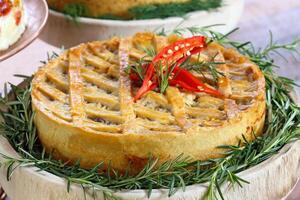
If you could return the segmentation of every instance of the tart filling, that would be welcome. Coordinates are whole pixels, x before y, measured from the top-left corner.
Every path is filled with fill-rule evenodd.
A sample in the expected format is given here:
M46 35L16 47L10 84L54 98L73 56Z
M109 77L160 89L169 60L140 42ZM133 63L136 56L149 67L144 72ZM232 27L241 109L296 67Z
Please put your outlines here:
M21 36L25 30L26 26L26 18L24 8L21 0L0 0L0 50L4 50L8 49L10 45L14 44Z
M195 160L205 160L223 156L224 151L217 147L224 145L236 145L243 137L250 141L262 133L265 116L265 79L258 67L236 51L219 45L202 36L197 36L185 39L173 35L168 37L156 35L152 33L138 33L134 36L127 38L114 38L104 41L98 41L80 45L69 50L40 69L35 75L32 82L32 105L35 112L35 123L42 143L48 152L52 153L56 158L74 162L79 159L83 167L87 168L95 166L102 161L117 170L126 171L131 164L131 171L136 174L146 162L149 155L159 159L158 164L170 160L175 160L181 153Z

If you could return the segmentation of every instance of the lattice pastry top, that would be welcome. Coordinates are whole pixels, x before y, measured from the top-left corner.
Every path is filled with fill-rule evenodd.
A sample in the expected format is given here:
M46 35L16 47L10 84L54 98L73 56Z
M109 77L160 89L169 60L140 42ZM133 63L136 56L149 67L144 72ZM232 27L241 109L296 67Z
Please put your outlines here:
M128 66L135 66L141 59L152 60L151 56L146 53L145 49L150 47L157 52L169 44L179 39L177 36L160 36L150 33L139 33L132 37L126 38L115 38L105 41L98 41L82 44L67 51L57 58L52 60L35 74L32 83L32 104L36 113L35 121L41 141L48 151L54 153L54 157L74 161L80 159L83 167L90 167L102 161L119 170L125 170L130 162L134 171L140 169L149 155L159 158L161 162L175 158L182 153L194 159L206 159L220 156L221 150L217 146L228 144L236 144L243 134L249 140L253 139L253 134L261 134L265 116L265 86L264 77L258 67L234 50L225 48L213 42L199 54L192 56L188 61L192 67L195 62L210 63L214 62L219 76L216 80L211 71L204 67L200 71L191 67L190 72L209 87L215 88L225 96L220 98L199 92L189 92L180 88L169 86L163 94L156 90L150 91L134 103L133 98L140 86L133 84L127 71Z

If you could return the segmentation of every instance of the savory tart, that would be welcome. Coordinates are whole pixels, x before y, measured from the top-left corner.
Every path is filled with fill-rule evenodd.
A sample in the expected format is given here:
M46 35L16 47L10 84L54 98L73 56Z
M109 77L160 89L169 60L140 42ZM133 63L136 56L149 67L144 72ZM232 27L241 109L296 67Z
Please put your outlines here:
M79 16L86 17L100 18L113 19L140 19L159 18L163 18L171 16L181 16L189 12L200 10L208 10L220 7L222 0L155 0L113 0L109 1L105 0L47 0L50 7L55 10L74 16L79 17Z
M217 147L224 145L237 145L243 137L250 141L262 133L265 117L265 82L263 74L257 66L233 49L228 49L202 36L196 36L185 39L175 35L167 36L161 36L146 32L137 34L127 38L113 38L109 40L86 43L70 49L38 70L32 81L32 105L35 112L35 122L38 132L39 138L47 151L52 153L55 158L75 162L80 159L82 167L89 168L94 166L102 161L117 170L124 171L130 166L131 171L136 172L143 166L150 156L158 159L160 163L177 158L181 154L187 156L194 160L203 160L220 157L225 151Z
M22 0L0 0L0 51L6 49L20 38L22 34L25 30L26 24L26 19L23 5Z

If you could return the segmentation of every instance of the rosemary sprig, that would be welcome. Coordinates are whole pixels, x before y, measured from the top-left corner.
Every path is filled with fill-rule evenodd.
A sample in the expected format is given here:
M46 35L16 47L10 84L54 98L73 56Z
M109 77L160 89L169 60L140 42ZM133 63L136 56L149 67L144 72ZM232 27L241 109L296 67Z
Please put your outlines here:
M128 65L125 70L126 73L129 74L133 72L137 74L142 81L144 79L145 71L143 67L144 64L146 64L142 61L144 60L140 60L139 62L133 65Z
M161 62L157 64L159 66L156 66L156 74L158 75L159 79L158 78L159 89L160 93L165 93L166 90L169 86L169 79L171 76L175 67L176 67L176 63L172 64L166 63L164 67Z
M59 57L59 54L53 51L52 52L48 53L50 52L47 52L47 56L46 60L42 60L39 62L43 64L44 65L45 65L51 60L55 58ZM64 50L63 46L61 49L61 52L65 51Z
M300 43L300 39L288 44L278 44L274 42L271 33L269 44L263 49L255 50L251 42L239 42L230 40L228 36L239 29L235 29L224 35L210 30L210 27L204 27L200 28L196 27L186 29L180 29L174 30L174 33L182 35L185 32L189 32L194 35L206 35L211 38L211 40L219 43L225 46L231 47L237 50L242 54L249 57L251 61L257 64L264 73L266 80L266 84L268 111L268 119L266 126L265 134L252 142L244 141L245 146L224 146L221 148L227 148L231 150L227 153L229 156L234 155L245 158L242 163L235 161L236 166L235 173L237 173L251 166L253 166L267 159L278 151L283 145L300 137L300 108L292 102L289 96L289 93L293 87L297 85L291 80L287 78L278 76L274 73L273 68L278 66L274 65L274 61L271 56L272 52L278 54L278 50L286 50L294 52L298 52L297 48ZM209 199L215 199L217 196L212 197L210 190L214 190L217 188L218 184L214 178L214 176L212 176L208 193ZM249 153L243 156L238 153L253 152L255 153ZM217 165L223 169L227 169L223 165ZM222 199L222 193L217 189L219 194ZM224 179L219 179L218 182L222 183ZM228 165L233 165L230 161ZM230 173L226 172L228 176Z
M145 48L147 47L140 47L141 50L147 54L144 56L144 59L149 58L147 59L152 58L157 54L157 53L155 48L152 46L148 46L150 47Z
M128 65L126 69L125 70L126 73L129 74L132 72L136 73L139 77L142 81L143 80L146 73L146 68L143 66L149 65L152 59L156 54L156 50L152 47L146 47L148 48L142 47L140 47L138 48L146 54L137 62L133 64Z
M187 2L181 3L177 3L175 2L171 3L157 4L139 5L132 8L128 10L128 14L125 16L120 16L109 13L100 16L96 16L92 17L88 8L85 4L81 3L70 3L65 5L62 11L64 14L70 17L77 23L78 17L89 17L101 19L120 20L146 19L160 18L177 17L175 16L182 17L190 12L203 10L208 11L218 8L222 6L222 0L188 0Z
M10 178L16 166L35 166L67 180L69 189L71 184L78 184L83 186L84 190L89 189L96 191L102 191L107 199L116 199L113 192L120 189L147 189L150 197L152 189L161 188L168 189L170 196L176 192L180 188L184 189L187 185L209 182L209 188L207 194L207 199L225 198L222 192L222 184L228 181L232 184L241 185L248 182L237 175L242 171L258 164L276 154L284 145L300 138L300 108L291 99L289 95L290 90L295 84L292 80L282 77L277 76L273 71L275 65L270 56L271 53L280 49L295 50L298 42L284 45L274 45L273 41L266 49L255 50L249 42L243 43L232 41L225 35L215 32L213 32L206 28L200 28L198 33L210 35L212 39L224 45L232 47L236 49L260 66L265 76L266 80L267 118L265 126L265 134L257 138L253 141L242 140L239 145L233 146L225 146L219 147L227 150L225 157L206 161L192 161L182 155L176 159L165 163L161 166L157 166L157 160L150 158L144 169L138 174L134 176L127 174L120 174L112 169L109 169L107 173L101 172L102 162L90 170L80 169L79 162L73 165L52 159L51 155L45 153L36 135L35 125L32 120L35 114L31 111L30 87L23 89L16 86L12 85L12 91L16 100L9 100L6 93L0 100L1 104L5 109L1 111L1 115L4 120L0 125L1 132L8 140L22 158L15 158L5 155L1 155L8 161L4 164L8 165L7 177Z
M207 78L203 72L204 71L206 70L207 71L211 74L214 82L216 83L218 80L220 76L224 76L224 74L216 68L220 65L226 64L226 62L215 61L215 59L218 54L215 54L215 55L211 57L209 61L201 61L200 58L200 52L198 55L197 61L192 63L188 61L190 60L189 59L181 65L179 66L188 70L193 70L203 75L204 78Z
M191 56L190 56L178 67L181 67L189 70L193 70L203 74L204 78L206 78L202 71L206 70L209 71L212 76L214 82L216 83L220 75L221 76L225 75L217 69L218 65L225 64L225 62L220 62L214 61L218 54L216 54L210 58L210 61L200 61L200 52L198 55L197 61L192 63L190 62ZM144 48L140 47L139 49L143 51L146 55L141 59L137 62L133 64L128 66L125 71L128 75L132 72L136 73L139 76L140 80L143 80L147 70L144 66L150 63L153 57L155 57L157 53L153 47ZM164 67L161 62L155 63L156 74L158 78L159 93L165 93L165 92L169 85L169 79L171 76L176 65L176 63L165 63Z
M66 4L63 9L63 13L67 16L71 17L74 22L77 23L78 17L87 17L89 14L89 10L85 4L81 3L68 3L70 4Z

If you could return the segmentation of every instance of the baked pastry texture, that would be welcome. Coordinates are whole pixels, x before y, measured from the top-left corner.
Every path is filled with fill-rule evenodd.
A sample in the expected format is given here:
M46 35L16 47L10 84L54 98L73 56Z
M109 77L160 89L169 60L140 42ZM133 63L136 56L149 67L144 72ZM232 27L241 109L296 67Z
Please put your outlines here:
M26 24L26 18L22 0L0 0L0 51L5 50L19 39L25 30Z
M180 38L176 36L159 36L152 33L139 33L132 37L124 38L114 38L104 41L97 41L79 45L66 51L60 56L52 60L38 71L34 76L32 83L32 105L35 112L35 122L38 132L39 138L47 151L52 153L55 158L74 162L80 159L82 167L88 168L94 166L102 161L117 170L124 171L130 166L133 173L139 171L147 161L149 155L159 159L158 164L177 158L181 154L188 156L193 160L203 160L223 156L224 150L216 147L223 145L237 145L243 136L249 140L253 140L255 135L261 135L265 118L265 81L262 73L257 66L233 49L228 49L216 43L210 43L199 56L192 56L190 62L201 59L204 63L213 61L221 63L215 67L222 75L214 85L213 78L209 71L190 71L198 78L207 84L215 87L223 94L223 98L214 97L205 93L188 92L176 87L169 86L164 94L151 90L134 103L132 99L139 86L133 85L126 71L128 65L134 65L141 59L145 58L146 54L143 49L151 47L157 51Z

